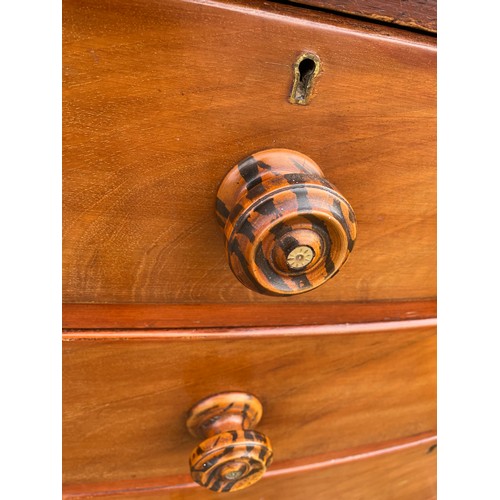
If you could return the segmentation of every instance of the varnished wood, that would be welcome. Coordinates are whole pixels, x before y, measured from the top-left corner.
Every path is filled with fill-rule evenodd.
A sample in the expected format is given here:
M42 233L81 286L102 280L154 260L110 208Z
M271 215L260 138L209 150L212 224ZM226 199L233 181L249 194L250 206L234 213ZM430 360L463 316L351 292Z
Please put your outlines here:
M146 498L205 498L211 494L190 483L187 458L195 445L185 426L189 408L205 396L221 391L247 391L259 395L266 410L258 430L271 438L276 458L265 477L240 498L327 498L353 495L414 500L432 498L435 472L428 464L433 452L427 440L435 431L435 40L430 37L301 7L243 0L63 0L64 221L63 272L64 331L63 464L65 494L70 497ZM355 208L360 229L355 251L338 277L304 297L268 298L250 292L233 279L225 261L223 239L213 213L217 189L230 168L245 155L269 148L295 149L313 158ZM290 102L297 62L303 53L317 54L321 64L302 107ZM425 465L421 455L392 461L387 458L416 450L415 442L426 448Z
M436 435L425 434L393 442L382 443L377 447L353 449L325 456L315 456L313 462L295 461L284 462L282 467L269 471L260 483L247 492L238 492L238 498L267 498L271 500L284 497L293 499L295 494L302 500L304 493L317 493L322 489L331 494L333 485L337 484L339 476L343 481L343 493L350 499L357 494L361 495L360 486L368 492L365 494L373 498L383 484L375 476L386 478L384 495L379 498L403 498L411 494L410 500L421 498L427 500L435 497L436 481ZM127 500L147 498L215 498L201 489L195 483L187 482L188 476L176 478L177 484L169 484L164 478L146 481L127 481L94 485L91 492L83 486L64 489L63 500L102 497ZM413 464L409 463L408 457L428 458L425 477L412 471ZM361 481L356 481L355 475L351 476L350 471L364 470L368 467L372 471L373 477L365 476ZM396 481L389 469L406 468L398 473L411 476L412 481Z
M242 160L227 174L219 188L216 200L216 213L226 239L226 250L231 268L236 277L247 287L262 294L277 296L287 296L310 291L322 285L340 271L354 248L357 232L355 215L349 203L324 176L320 168L309 158L299 152L283 149L272 149L258 152ZM301 263L298 258L308 258Z
M203 303L301 303L301 297L271 298L256 294L234 280L225 260L223 239L212 211L218 186L228 170L246 154L271 147L294 148L313 158L349 199L358 217L359 233L355 251L336 279L309 293L307 302L414 300L436 296L435 265L435 41L394 29L355 22L301 8L256 2L111 0L63 1L63 136L64 146L63 297L65 302L198 304ZM305 49L317 53L323 62L308 106L297 106L288 102L293 76L293 64Z
M314 325L354 323L430 318L436 317L437 309L435 300L421 301L350 303L302 303L303 307L296 303L292 304L283 303L278 307L272 304L226 304L222 305L204 304L183 305L141 304L63 304L63 329L154 328L196 328L219 327L244 327Z
M173 476L188 473L186 459L194 443L185 426L186 410L206 395L229 390L243 391L258 395L266 411L258 429L272 440L276 462L363 446L435 430L435 327L417 325L401 330L354 332L344 335L329 335L283 338L200 339L191 337L142 340L133 339L73 340L64 342L63 369L63 447L64 481L66 485Z
M424 30L433 33L437 32L437 0L407 0L403 1L399 0L291 0L292 2L309 6L319 7L337 12L357 15L402 26Z

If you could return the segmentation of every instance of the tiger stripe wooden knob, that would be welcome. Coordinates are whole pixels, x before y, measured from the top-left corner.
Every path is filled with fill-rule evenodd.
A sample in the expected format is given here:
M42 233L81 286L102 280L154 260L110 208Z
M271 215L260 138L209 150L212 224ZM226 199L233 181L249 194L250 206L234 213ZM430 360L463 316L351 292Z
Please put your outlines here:
M193 436L205 439L192 451L189 462L192 479L202 486L217 492L235 491L250 486L261 478L272 461L273 453L269 439L263 434L251 429L259 422L262 415L262 405L255 396L241 392L228 392L214 395L199 402L189 411L187 422L188 429Z
M317 164L307 156L295 151L283 149L270 149L253 154L231 169L222 182L218 190L216 208L217 218L224 231L229 265L236 277L247 287L262 294L280 296L306 292L319 286L335 275L346 261L354 247L357 229L355 215L349 203L325 178Z

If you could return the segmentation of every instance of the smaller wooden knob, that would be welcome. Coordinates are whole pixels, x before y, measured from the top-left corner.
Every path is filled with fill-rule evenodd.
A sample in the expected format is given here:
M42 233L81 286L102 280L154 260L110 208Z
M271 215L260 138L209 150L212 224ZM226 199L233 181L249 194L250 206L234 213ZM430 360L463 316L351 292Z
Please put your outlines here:
M260 421L262 414L262 405L255 396L241 392L227 392L211 396L197 403L189 412L187 420L187 428L192 435L199 438L205 438L192 452L189 460L191 475L194 481L204 487L217 492L235 491L250 486L261 478L272 461L273 453L270 441L265 435L252 429Z

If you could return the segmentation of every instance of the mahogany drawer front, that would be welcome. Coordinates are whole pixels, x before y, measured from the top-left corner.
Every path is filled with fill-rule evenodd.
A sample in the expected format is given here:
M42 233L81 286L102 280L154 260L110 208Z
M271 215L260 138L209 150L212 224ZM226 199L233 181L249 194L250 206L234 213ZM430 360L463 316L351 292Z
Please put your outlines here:
M399 0L292 0L294 3L327 9L338 12L363 16L372 19L423 30L435 33L437 30L437 0L407 0L403 2Z
M320 454L373 445L435 430L435 328L431 320L385 324L354 326L343 329L332 327L330 333L306 336L262 335L208 332L201 334L161 331L141 332L123 332L117 333L89 332L86 339L78 338L78 333L68 333L64 344L63 367L63 444L64 482L66 486L85 484L90 488L99 483L169 477L188 474L187 458L197 443L187 432L185 422L188 409L200 399L222 391L239 390L255 394L263 403L264 415L257 429L271 438L275 455L274 467L293 459L313 460Z
M435 173L436 112L435 77L436 49L432 38L351 21L297 7L263 3L129 0L65 0L63 7L63 109L64 115L63 298L66 303L297 303L351 301L406 300L435 297L436 218ZM233 277L226 260L222 234L215 218L215 196L220 183L230 168L250 153L267 148L293 148L311 157L351 203L358 221L358 240L349 261L334 279L304 296L269 298L248 290ZM321 72L314 86L314 94L307 107L289 103L293 64L303 51L312 51L321 58Z
M355 460L306 472L265 477L250 489L232 493L230 497L237 500L250 499L273 500L284 497L288 500L302 500L306 497L316 500L329 500L333 498L341 500L363 499L386 500L390 499L405 500L431 500L436 498L436 452L433 444L429 442L377 456L373 456L360 460ZM214 499L216 494L194 486L182 488L153 489L141 492L122 491L105 497L110 500L141 500L151 498L159 498L172 500L183 499L189 500ZM68 500L75 497L67 496Z

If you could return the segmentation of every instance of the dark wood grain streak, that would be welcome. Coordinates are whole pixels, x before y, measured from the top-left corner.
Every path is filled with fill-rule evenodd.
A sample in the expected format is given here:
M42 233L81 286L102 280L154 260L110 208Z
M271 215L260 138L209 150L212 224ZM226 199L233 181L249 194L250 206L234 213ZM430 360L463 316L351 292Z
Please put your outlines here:
M277 478L282 478L293 483L295 477L302 474L325 470L331 475L333 467L343 466L361 461L371 460L387 455L411 452L414 448L423 451L419 455L432 455L429 451L437 441L434 433L424 433L395 441L386 442L370 447L360 447L336 453L319 455L305 459L284 461L279 466L271 468L266 474L259 486L260 492L253 487L246 495L250 494L256 495L263 492L270 496L269 488L273 487ZM183 475L164 478L150 478L142 481L132 480L127 480L114 483L98 483L91 486L85 485L71 485L64 488L63 499L77 499L111 497L121 498L125 499L161 496L165 498L172 498L168 495L187 495L189 490L195 490L199 495L203 494L197 484L191 481L189 475ZM214 498L210 494L208 498Z
M239 327L288 326L337 324L350 323L368 323L376 321L390 321L420 319L436 317L437 312L436 299L418 301L351 303L281 303L278 308L272 304L195 304L191 305L135 304L63 304L62 328L69 329L102 329L125 328L129 329Z
M391 23L402 26L419 29L433 33L437 33L437 0L324 0L291 0L293 3L324 8L332 11L361 16L371 19Z

